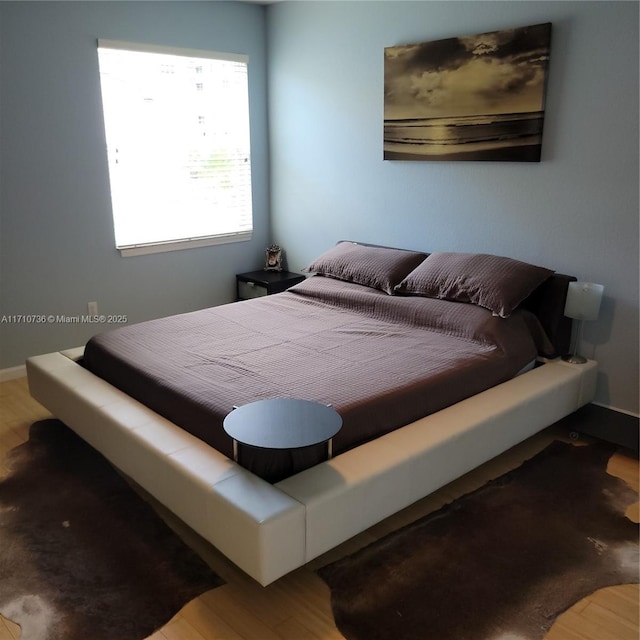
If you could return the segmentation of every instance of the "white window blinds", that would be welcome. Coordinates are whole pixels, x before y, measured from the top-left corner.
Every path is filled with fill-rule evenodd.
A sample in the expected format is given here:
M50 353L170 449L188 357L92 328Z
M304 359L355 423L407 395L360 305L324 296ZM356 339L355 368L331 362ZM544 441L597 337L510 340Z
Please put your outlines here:
M98 50L114 227L117 247L125 255L223 242L231 242L250 238L252 229L252 206L247 56L167 48L99 40Z

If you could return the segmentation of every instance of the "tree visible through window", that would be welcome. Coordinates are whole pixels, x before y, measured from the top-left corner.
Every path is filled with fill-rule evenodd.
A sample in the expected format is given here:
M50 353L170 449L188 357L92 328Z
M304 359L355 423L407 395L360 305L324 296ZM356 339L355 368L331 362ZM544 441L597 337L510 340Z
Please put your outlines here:
M99 40L98 49L113 217L117 247L124 255L249 239L252 231L252 208L247 63L246 56L154 47Z

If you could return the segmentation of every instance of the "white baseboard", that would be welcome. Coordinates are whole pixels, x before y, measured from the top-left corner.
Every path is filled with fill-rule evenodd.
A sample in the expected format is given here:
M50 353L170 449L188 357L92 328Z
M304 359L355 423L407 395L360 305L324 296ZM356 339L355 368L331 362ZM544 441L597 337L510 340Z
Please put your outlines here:
M18 366L4 369L0 369L0 382L26 377L26 365L22 365Z

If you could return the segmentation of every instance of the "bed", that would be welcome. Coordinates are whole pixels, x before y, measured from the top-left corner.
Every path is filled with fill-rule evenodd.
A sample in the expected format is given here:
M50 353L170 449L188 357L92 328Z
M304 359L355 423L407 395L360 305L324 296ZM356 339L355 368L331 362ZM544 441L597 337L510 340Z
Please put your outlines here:
M31 395L262 585L273 581L424 496L591 401L595 388L596 364L569 365L556 357L569 349L570 321L562 315L568 282L575 279L508 258L481 254L423 253L342 241L308 266L313 276L284 293L116 329L94 337L85 347L31 358L26 362ZM232 406L283 395L330 403L343 418L344 427L334 440L334 458L326 461L323 446L278 455L260 449L243 455L242 467L231 460L231 441L220 425Z

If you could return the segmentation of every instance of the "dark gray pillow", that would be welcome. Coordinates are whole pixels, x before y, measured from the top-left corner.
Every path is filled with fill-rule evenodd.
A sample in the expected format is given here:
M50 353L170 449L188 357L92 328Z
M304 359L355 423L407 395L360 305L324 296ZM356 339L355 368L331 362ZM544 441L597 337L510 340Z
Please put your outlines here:
M349 242L341 242L317 258L303 271L311 272L345 281L351 282L382 290L389 294L394 293L394 287L410 272L426 258L427 254L419 252L398 249L368 246Z
M554 273L550 270L506 257L482 254L448 253L433 253L424 261L395 288L397 292L408 294L472 303L485 308L502 317L508 317L524 299Z

